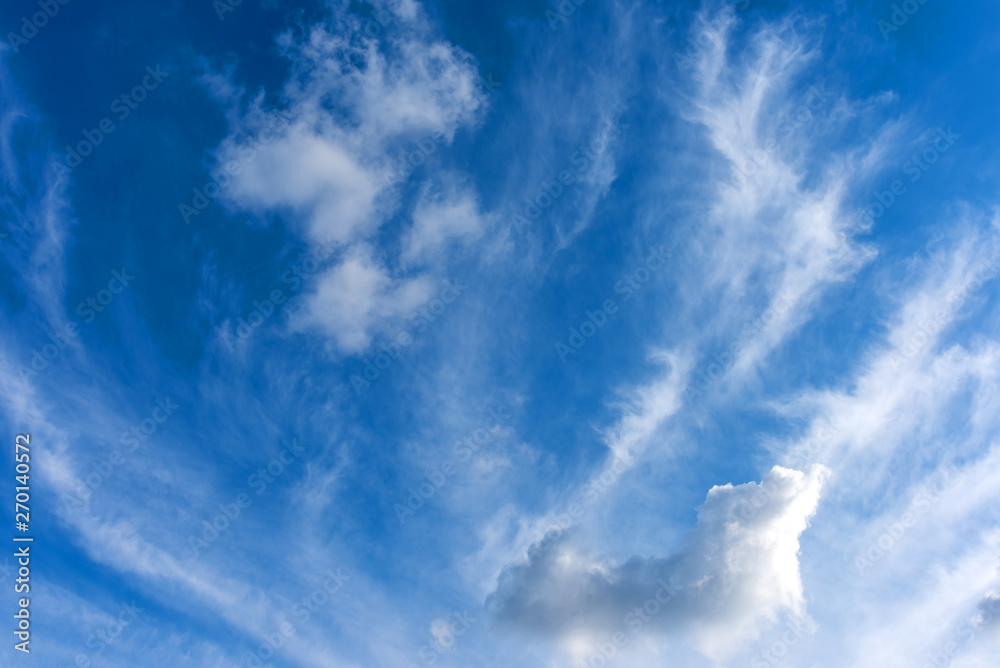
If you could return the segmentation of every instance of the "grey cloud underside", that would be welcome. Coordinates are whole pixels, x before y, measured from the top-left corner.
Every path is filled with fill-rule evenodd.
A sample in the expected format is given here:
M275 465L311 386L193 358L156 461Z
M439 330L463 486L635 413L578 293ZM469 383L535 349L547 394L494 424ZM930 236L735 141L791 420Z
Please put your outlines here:
M639 606L658 599L658 610L641 624L643 632L668 635L676 632L691 636L704 652L718 655L725 638L737 640L755 636L758 620L774 621L781 612L801 618L805 614L798 560L799 538L817 508L826 469L813 467L807 473L776 467L760 483L718 486L710 489L696 525L679 550L665 557L633 556L620 565L609 559L599 560L586 553L580 534L572 529L533 545L526 562L507 566L499 577L497 588L486 604L499 622L545 636L567 636L578 632L611 633L621 630L631 621L634 628L642 617L627 618Z

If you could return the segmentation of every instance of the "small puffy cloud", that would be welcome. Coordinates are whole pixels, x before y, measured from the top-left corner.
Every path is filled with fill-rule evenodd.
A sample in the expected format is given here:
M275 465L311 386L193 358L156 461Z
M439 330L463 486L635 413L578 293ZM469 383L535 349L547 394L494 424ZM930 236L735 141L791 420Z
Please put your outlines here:
M415 131L423 133L439 132L451 135L458 119L468 120L483 103L476 70L469 55L448 43L407 41L398 43L398 54L392 54L390 62L374 50L369 51L369 60L365 75L356 78L358 96L352 99L362 129L368 133L384 136Z
M464 189L452 188L448 193L427 195L417 204L413 216L413 226L404 240L404 250L401 257L404 262L425 262L434 259L452 243L466 243L478 237L483 229L483 223L477 199L474 194Z
M633 556L623 564L590 556L572 531L533 547L528 562L506 567L487 605L501 622L562 640L582 634L601 635L629 629L659 636L682 635L693 640L700 652L717 659L741 641L757 637L760 625L774 622L781 613L804 619L805 609L798 559L799 538L817 509L826 470L816 465L806 473L775 466L762 482L712 487L684 546L668 557ZM657 612L643 616L634 611L652 599L658 601Z
M360 248L351 252L339 265L328 271L320 278L316 292L309 297L306 314L301 317L298 326L317 326L333 337L339 349L345 352L356 352L367 348L372 334L381 323L402 317L428 301L432 292L432 281L422 277L394 280L385 269L371 258L366 249Z
M302 216L314 240L348 242L372 226L380 179L375 171L365 168L338 138L315 133L299 123L287 128L278 140L259 146L231 146L223 155L228 163L234 162L241 166L241 171L233 180L227 194L244 208L262 212L268 210L286 211Z

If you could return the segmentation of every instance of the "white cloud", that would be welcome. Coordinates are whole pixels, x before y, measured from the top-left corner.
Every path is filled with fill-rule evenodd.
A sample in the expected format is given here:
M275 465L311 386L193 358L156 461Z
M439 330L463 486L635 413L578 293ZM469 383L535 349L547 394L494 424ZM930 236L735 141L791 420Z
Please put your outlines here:
M373 169L365 168L347 147L340 132L335 132L332 137L316 133L304 123L297 123L287 128L279 139L261 149L252 160L245 159L241 173L234 178L226 195L241 206L259 212L271 210L288 211L306 221L306 230L312 239L347 243L369 232L377 224L375 200L380 191L380 174ZM249 156L250 148L234 146L222 155L225 161L241 162L241 156Z
M439 255L447 249L450 243L468 243L480 235L485 224L480 213L477 197L467 189L459 187L451 187L448 192L431 194L426 192L417 205L413 214L413 226L403 240L404 249L401 258L404 262L425 262L438 259Z
M222 197L232 210L283 214L290 228L314 243L340 243L349 258L317 279L315 292L307 300L308 313L297 319L297 325L319 323L343 352L356 352L366 348L371 331L422 303L430 280L439 277L449 258L445 251L452 240L473 241L482 227L476 195L466 188L419 200L412 212L402 212L396 187L408 179L418 164L433 172L432 155L450 142L459 127L472 123L484 100L473 59L461 49L434 37L430 24L413 3L400 3L392 9L401 21L387 21L380 41L351 42L351 35L364 35L362 22L354 15L337 9L327 25L314 26L301 42L286 33L278 40L293 67L284 89L284 107L280 113L262 110L260 96L249 105L250 110L233 122L230 134L221 144L217 156L220 166L239 165ZM385 222L394 216L413 217L414 224L402 242L400 262L434 262L415 277L397 277L371 258L366 247ZM213 93L233 91L214 78L206 81Z
M358 246L341 262L318 279L318 288L308 299L307 311L293 326L300 329L307 325L317 325L334 338L340 349L347 352L361 351L368 345L372 332L382 324L410 313L429 299L432 293L432 282L424 277L394 280L385 269L371 258L366 248Z
M983 312L987 284L997 273L991 266L1000 249L998 218L987 221L966 210L953 225L952 238L925 257L907 260L904 290L894 284L891 300L899 305L887 319L883 339L861 355L854 371L835 388L809 391L772 406L783 419L805 419L808 425L801 437L773 445L776 458L791 465L817 461L832 470L824 513L818 517L802 567L813 573L807 585L831 630L801 650L819 658L848 642L854 656L849 665L874 667L889 664L922 665L949 647L956 648L952 665L977 665L992 652L985 635L967 643L961 628L996 588L998 540L996 502L1000 454L995 438L1000 428L995 403L1000 342L986 330L968 339L956 325L963 321L972 325ZM941 476L951 482L929 488Z
M760 484L726 485L712 488L683 547L668 557L633 557L620 565L609 559L599 560L585 553L573 531L535 547L526 563L506 567L489 602L500 621L564 639L584 632L600 638L632 625L628 613L660 592L662 608L641 626L643 632L691 637L702 654L719 659L738 647L739 642L757 636L759 623L774 621L782 612L801 620L806 612L798 563L799 539L817 508L825 474L823 467L814 467L807 473L775 467ZM672 591L669 598L663 591L668 584Z

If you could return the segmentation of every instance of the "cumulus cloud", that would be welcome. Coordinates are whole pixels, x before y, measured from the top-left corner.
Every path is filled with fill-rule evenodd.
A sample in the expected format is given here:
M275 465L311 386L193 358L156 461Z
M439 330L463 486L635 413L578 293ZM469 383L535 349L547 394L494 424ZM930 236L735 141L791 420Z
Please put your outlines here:
M414 3L406 2L379 16L384 30L378 39L368 37L358 16L337 8L326 23L313 26L302 39L284 33L277 41L292 64L280 111L265 109L262 95L247 103L245 112L231 116L231 133L220 145L215 158L226 175L220 198L232 211L251 211L259 217L280 213L289 229L313 244L338 243L347 259L320 275L300 324L321 324L342 351L362 351L382 318L394 318L430 295L425 286L447 263L446 251L455 240L470 241L482 230L477 196L466 188L423 189L424 196L412 204L403 204L399 187L421 167L434 182L433 155L450 143L457 129L471 124L485 101L473 57L457 47L435 37L430 23ZM366 249L385 222L397 216L414 222L401 233L400 264L423 263L423 275L398 277L387 268L394 258L374 262ZM204 78L210 92L238 90L220 83L220 75Z
M699 514L697 525L688 535L682 548L667 557L633 556L621 565L610 559L598 559L587 553L576 532L565 532L533 546L527 562L506 567L488 604L500 621L558 639L582 633L607 634L638 625L644 633L665 636L680 634L693 639L700 652L718 659L740 641L755 637L761 624L775 621L781 613L802 619L806 613L798 562L799 538L817 509L827 470L817 466L802 472L775 466L762 482L712 487ZM652 599L663 602L655 613L646 608L646 620L634 610Z
M321 277L315 293L309 297L307 310L298 323L299 327L315 325L333 337L341 351L355 352L366 348L372 331L381 322L397 318L411 312L430 298L432 291L432 282L424 277L393 280L385 269L371 258L366 248L356 248L339 264Z
M427 193L416 206L413 216L413 226L404 240L405 249L402 254L402 259L407 262L424 262L433 260L453 242L461 243L468 242L479 236L485 224L481 216L478 202L474 193L465 188L451 187L445 192Z
M228 163L242 160L247 164L233 180L226 194L244 208L262 213L271 210L289 213L303 221L308 232L314 239L348 242L368 231L375 223L375 201L380 189L380 176L375 170L364 167L358 158L335 136L324 136L316 133L300 120L286 130L281 138L263 147L255 160L246 160L252 155L250 147L234 147L225 154Z

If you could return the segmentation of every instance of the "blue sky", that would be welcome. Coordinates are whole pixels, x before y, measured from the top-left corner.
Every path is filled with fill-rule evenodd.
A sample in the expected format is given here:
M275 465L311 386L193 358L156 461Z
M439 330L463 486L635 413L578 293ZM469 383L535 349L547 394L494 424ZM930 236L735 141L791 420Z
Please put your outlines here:
M272 0L111 4L15 1L0 7L1 408L12 453L16 433L32 434L32 653L3 644L0 665L365 667L492 666L995 666L1000 658L1000 446L1000 287L999 5L987 1L825 2L339 2L290 5ZM5 610L16 610L14 557L0 570ZM2 514L15 535L12 501ZM14 497L14 460L4 468Z

